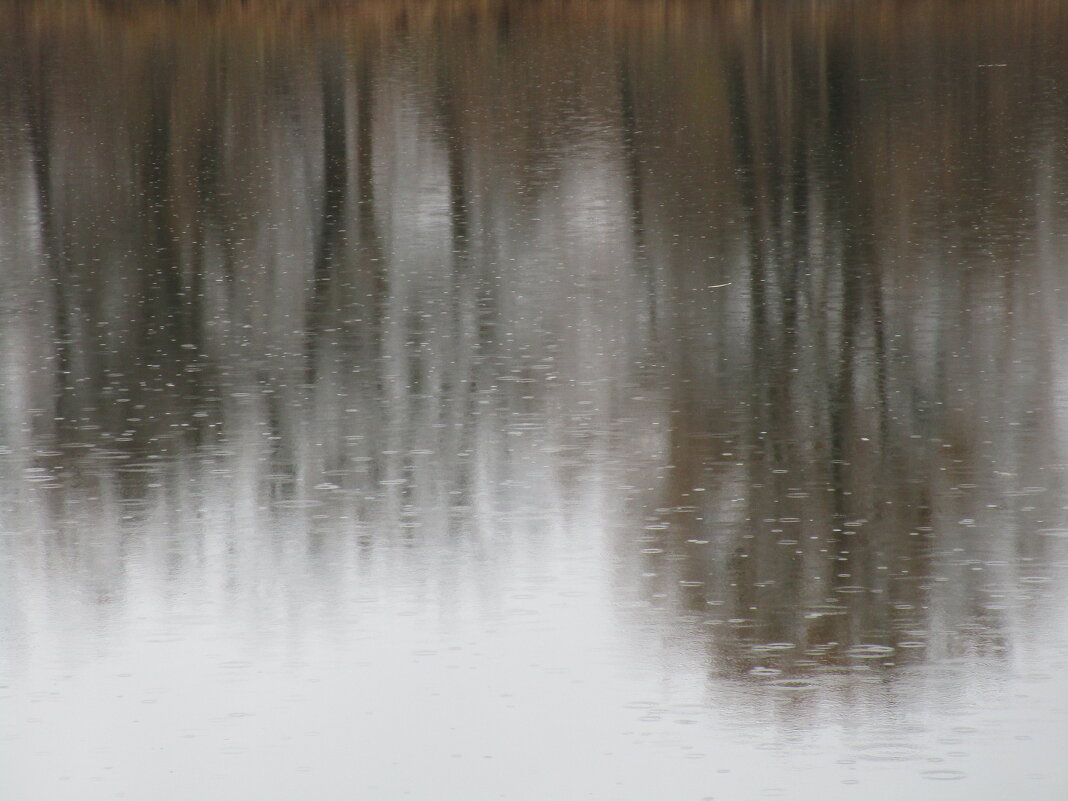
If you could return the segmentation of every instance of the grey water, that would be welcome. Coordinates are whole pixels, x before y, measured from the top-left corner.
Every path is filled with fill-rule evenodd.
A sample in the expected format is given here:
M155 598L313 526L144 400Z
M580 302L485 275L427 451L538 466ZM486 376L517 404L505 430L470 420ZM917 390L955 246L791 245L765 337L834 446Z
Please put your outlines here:
M1068 8L1062 2L560 0L149 3L0 2L0 798L6 801L387 799L715 799L1064 800L1068 791Z

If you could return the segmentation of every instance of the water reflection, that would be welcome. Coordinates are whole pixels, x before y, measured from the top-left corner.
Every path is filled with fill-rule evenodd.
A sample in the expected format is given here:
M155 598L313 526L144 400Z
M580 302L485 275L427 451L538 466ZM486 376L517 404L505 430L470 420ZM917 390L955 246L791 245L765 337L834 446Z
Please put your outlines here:
M1058 3L1035 1L956 13L939 3L632 5L372 3L314 9L279 2L187 7L5 4L0 29L0 234L4 637L5 769L15 795L159 797L159 778L178 765L202 765L223 797L327 797L352 778L345 749L376 756L357 781L424 793L445 786L462 798L512 790L533 759L550 763L530 797L560 797L564 787L616 799L777 790L880 797L879 783L958 779L964 795L1031 772L1032 798L1054 798L1068 779L1055 756L1064 741L1065 614L1066 329L1061 267L1068 255L1065 130L1068 19ZM117 744L77 755L48 739L60 722L83 734L99 721ZM167 754L105 774L121 750L138 751L140 718ZM225 761L250 753L291 767L284 779ZM453 752L499 758L501 775L452 766ZM421 754L426 784L386 765L408 761L384 742ZM115 700L136 696L167 713L153 719ZM1018 760L1012 778L997 772L995 752ZM188 777L174 797L209 797ZM379 743L353 722L374 714Z

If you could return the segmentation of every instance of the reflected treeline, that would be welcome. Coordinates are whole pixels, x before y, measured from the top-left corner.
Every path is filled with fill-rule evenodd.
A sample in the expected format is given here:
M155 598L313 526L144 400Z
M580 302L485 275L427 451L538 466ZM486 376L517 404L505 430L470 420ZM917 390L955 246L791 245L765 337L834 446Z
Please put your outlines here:
M0 298L4 528L26 585L106 606L129 590L133 562L176 599L188 575L210 575L225 603L264 604L263 575L273 567L318 589L274 597L290 615L313 594L345 586L360 555L397 548L434 598L446 597L483 565L544 557L547 542L583 536L591 517L612 534L621 596L675 610L724 676L894 664L933 656L1002 654L1013 647L1036 589L1051 578L1049 531L1063 527L1063 286L1067 104L1054 81L1068 72L1068 11L1058 2L917 3L437 3L5 4L0 7Z

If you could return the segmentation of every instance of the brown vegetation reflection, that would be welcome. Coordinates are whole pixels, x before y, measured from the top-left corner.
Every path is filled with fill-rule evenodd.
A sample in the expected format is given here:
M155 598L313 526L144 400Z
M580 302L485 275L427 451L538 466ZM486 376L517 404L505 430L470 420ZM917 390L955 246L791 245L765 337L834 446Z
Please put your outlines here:
M106 604L122 596L129 549L146 549L164 577L224 560L231 594L263 566L304 564L317 579L343 570L345 552L392 543L435 551L447 572L449 547L470 555L517 548L553 515L576 520L597 497L613 535L620 597L670 614L722 675L800 675L829 667L888 667L930 657L1004 655L1050 573L1063 513L1063 277L1068 229L1065 140L1068 10L1058 1L944 3L428 2L6 3L0 6L0 255L5 526L36 533L15 545L25 581L85 583L85 596ZM161 539L130 542L129 532L148 528Z

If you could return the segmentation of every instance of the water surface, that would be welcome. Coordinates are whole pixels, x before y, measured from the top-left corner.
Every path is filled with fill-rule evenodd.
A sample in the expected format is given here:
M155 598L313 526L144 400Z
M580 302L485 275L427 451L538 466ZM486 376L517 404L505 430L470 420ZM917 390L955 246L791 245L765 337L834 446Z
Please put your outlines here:
M946 2L368 2L349 5L254 1L222 4L3 3L0 25L0 796L12 799L832 799L1061 799L1068 793L1068 53L1068 9L1053 0Z

